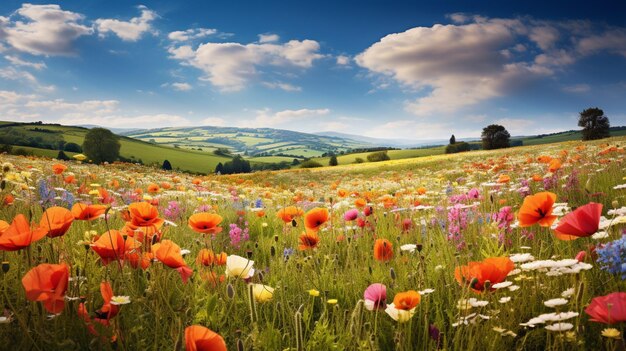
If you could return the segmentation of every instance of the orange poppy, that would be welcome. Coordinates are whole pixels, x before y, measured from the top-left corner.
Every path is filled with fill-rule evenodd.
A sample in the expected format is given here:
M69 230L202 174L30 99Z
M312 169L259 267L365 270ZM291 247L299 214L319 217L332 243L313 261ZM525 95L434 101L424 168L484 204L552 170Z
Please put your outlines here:
M67 168L68 167L60 163L57 163L52 166L53 173L58 175L63 173Z
M506 183L510 182L511 179L510 176L506 175L500 175L497 181L499 183Z
M310 210L305 214L305 227L307 230L316 231L325 223L329 220L329 213L327 209L318 207Z
M178 271L184 283L186 283L188 279L193 273L193 272L186 264L181 254L181 250L179 246L170 240L163 240L163 241L152 246L152 251L157 259L167 266Z
M71 212L66 208L54 206L47 209L44 212L40 221L40 227L47 229L47 236L52 238L64 235L70 227L74 219L74 217Z
M303 250L302 251L310 249L314 249L318 246L320 239L316 232L305 232L300 235L299 240L300 244L299 245L299 250Z
M554 159L549 162L548 172L555 172L561 168L562 166L562 164L560 160L558 159Z
M538 174L534 174L532 177L532 180L536 182L542 181L543 179L543 177L542 176Z
M222 217L217 214L203 212L201 213L196 213L189 217L188 222L188 226L193 230L198 233L211 234L216 234L221 232L222 228L217 226L222 222Z
M7 222L2 220L0 220L0 237L5 231L5 230L9 228L10 226L11 225Z
M72 206L71 212L76 220L88 220L90 221L96 219L102 215L106 212L106 206L102 205L89 205L81 203L77 203Z
M405 310L410 310L416 307L420 303L421 297L419 293L413 290L409 290L409 291L397 293L394 298L393 303L396 309Z
M64 182L67 184L72 184L76 183L76 179L74 175L69 175L64 178Z
M15 199L13 195L9 194L7 194L2 201L4 205L12 205L14 203Z
M227 259L227 254L224 252L219 253L221 254L215 255L215 262L218 266L222 266L226 265Z
M33 268L25 274L22 280L22 284L25 290L26 298L31 301L38 301L43 302L44 308L50 313L57 314L64 310L65 294L67 289L69 277L69 267L63 263L61 264L41 264Z
M385 239L376 239L374 247L374 257L377 261L386 262L390 261L393 257L393 246L391 242Z
M148 193L153 194L154 194L158 193L160 189L159 185L155 184L156 183L152 183L148 185L147 189Z
M297 217L303 216L304 212L302 209L295 206L289 206L284 208L283 208L277 212L277 216L285 223L290 223Z
M160 228L164 222L164 219L160 218L157 208L149 203L145 202L136 202L132 203L128 206L128 210L130 215L130 222L133 226L140 227L149 227L154 226Z
M201 249L198 254L196 261L197 264L200 265L206 266L210 266L214 263L215 259L215 255L212 250L206 249Z
M521 227L527 227L537 223L541 226L546 227L550 227L557 217L552 215L553 205L556 199L556 194L549 192L540 192L534 195L525 196L522 206L519 211L518 216L519 223Z
M357 198L354 203L357 208L362 208L366 206L367 202L366 200L362 198Z
M514 269L514 263L507 257L491 257L479 262L470 262L466 265L455 268L455 279L462 285L469 285L472 290L481 293L487 288L504 281L509 273Z
M0 236L0 251L16 251L31 245L31 243L41 239L47 234L47 229L38 226L32 227L28 222L23 214L18 214L13 220L10 226L4 230Z
M199 325L195 325L185 328L185 347L186 351L226 351L227 349L224 339L218 334L207 328Z
M104 265L106 265L113 261L125 259L126 255L133 252L132 251L141 247L141 243L130 237L125 238L118 230L110 230L98 237L95 242L90 245L93 251L95 251L100 257Z

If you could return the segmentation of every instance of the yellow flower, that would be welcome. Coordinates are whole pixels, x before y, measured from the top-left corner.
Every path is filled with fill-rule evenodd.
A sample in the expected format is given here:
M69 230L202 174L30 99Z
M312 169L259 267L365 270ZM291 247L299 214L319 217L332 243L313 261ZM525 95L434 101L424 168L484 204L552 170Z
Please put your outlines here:
M614 328L605 328L601 333L602 336L609 338L615 339L619 339L621 335L620 331Z
M92 183L91 182L90 187L98 188L101 187L101 184L97 183Z
M308 290L309 295L315 297L319 296L320 294L320 292L319 291L314 289L309 289L311 290Z
M91 190L90 192L89 190L89 195L99 195L99 191L97 190Z
M261 284L253 284L252 290L255 300L258 302L266 302L272 299L274 290L274 288Z
M326 303L333 305L338 303L338 300L336 299L330 299L326 301L328 302Z

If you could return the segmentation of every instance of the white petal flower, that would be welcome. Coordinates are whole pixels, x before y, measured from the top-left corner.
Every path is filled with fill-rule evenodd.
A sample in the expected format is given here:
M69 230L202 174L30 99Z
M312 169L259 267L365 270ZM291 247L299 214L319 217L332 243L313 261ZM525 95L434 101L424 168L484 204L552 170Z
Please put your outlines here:
M573 324L569 323L555 323L557 324L550 325L545 327L545 329L552 331L565 331L569 330L573 328Z
M110 301L111 304L116 305L122 305L127 304L131 302L129 296L113 296Z
M556 299L552 299L545 301L544 300L544 305L548 307L554 307L564 305L568 303L569 302L567 299L561 298L554 298Z
M253 264L254 266L254 261L248 259L237 255L228 255L226 262L226 269L225 274L229 277L235 277L245 279L250 277L254 275L254 271Z
M412 310L407 310L397 309L393 303L390 304L386 306L388 307L384 310L391 318L400 323L403 323L409 321L414 314L415 314L416 308L410 309Z
M513 283L510 281L502 281L504 282L497 283L493 285L492 284L492 288L497 289L505 288L511 286Z
M562 292L561 296L565 298L569 298L570 297L574 294L575 290L574 288L569 288Z
M498 302L501 303L508 303L511 299L511 297L503 297L499 299Z

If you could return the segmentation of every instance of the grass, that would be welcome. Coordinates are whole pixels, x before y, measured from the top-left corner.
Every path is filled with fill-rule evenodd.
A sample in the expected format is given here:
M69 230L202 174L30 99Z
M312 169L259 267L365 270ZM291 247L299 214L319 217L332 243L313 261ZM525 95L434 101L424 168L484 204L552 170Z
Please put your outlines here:
M65 184L62 177L52 174L52 161L3 155L0 219L10 222L18 213L39 224L44 209L53 205L68 206L68 201L103 202L112 207L105 218L90 221L74 220L66 234L57 238L45 237L18 251L2 251L0 304L5 307L0 337L12 349L56 349L179 350L185 345L184 328L193 325L203 325L221 335L230 349L295 350L560 350L620 349L624 339L609 339L599 335L606 326L592 321L584 310L595 297L626 289L623 279L606 271L588 252L585 260L592 268L573 274L550 275L540 271L523 271L505 278L518 288L476 293L455 280L454 268L490 257L527 253L537 260L572 258L592 246L620 238L626 217L608 214L609 209L626 204L625 190L614 187L623 183L624 149L607 150L607 145L623 145L625 136L592 142L574 142L447 155L438 155L318 169L263 172L244 175L195 177L126 164L101 166L65 162L79 183ZM151 252L152 239L104 264L89 243L110 229L121 230L125 227L124 204L145 200L156 204L159 215L176 224L163 226L158 236L189 251L182 263L194 271L186 285L172 262L158 257L144 269L132 267L129 254ZM613 219L603 240L587 237L572 241L558 241L550 228L535 224L525 229L514 225L525 194L551 191L572 209L593 201L603 205L602 215ZM72 268L63 311L52 316L40 302L27 300L21 280L27 272L41 263L66 263ZM372 282L386 285L388 305L398 293L410 290L421 291L421 300L406 323L397 322L382 310L369 312L364 305L364 291ZM329 208L330 218L319 229L320 244L315 250L298 251L305 218L283 222L276 213L290 204L308 210L315 207ZM251 258L256 272L248 280L224 275L226 267L215 262L205 265L196 260L201 248ZM104 303L99 286L104 281L110 284L114 294L131 298L105 326L93 320ZM204 210L222 215L222 232L213 236L194 232L186 223L191 215ZM533 317L556 311L573 311L570 330L558 332L545 329L546 323L530 327L520 325ZM355 208L355 199L364 199L374 211L368 217L359 209L360 226L343 218L346 211ZM375 260L373 250L376 239L387 239L393 256L384 261ZM264 301L250 295L248 282L276 288ZM547 165L537 161L539 155L562 159L562 167L553 175L547 173ZM570 288L572 292L562 307L549 308L543 302L560 296ZM177 191L148 192L151 183L177 187ZM474 307L459 309L459 302L472 298L482 302ZM81 301L89 313L90 323L77 316ZM108 190L112 201L99 198L99 186ZM413 253L400 249L405 244L420 244ZM540 174L545 180L526 183L534 174ZM140 232L150 229L124 232L139 240ZM509 183L495 183L503 174L510 177ZM465 196L474 187L479 195L472 198ZM10 206L3 201L9 194L15 198ZM409 210L419 204L433 207ZM624 324L613 325L623 333ZM0 247L6 244L1 234ZM441 333L433 337L434 328Z
M391 160L396 160L401 159L422 157L443 154L445 151L445 147L437 147L433 148L416 149L394 150L389 150L387 153ZM355 153L336 156L340 165L356 163L356 159L359 158L367 162L367 157L371 152L366 152L362 153ZM314 160L323 164L324 165L328 164L330 157L322 157L320 158L315 158Z

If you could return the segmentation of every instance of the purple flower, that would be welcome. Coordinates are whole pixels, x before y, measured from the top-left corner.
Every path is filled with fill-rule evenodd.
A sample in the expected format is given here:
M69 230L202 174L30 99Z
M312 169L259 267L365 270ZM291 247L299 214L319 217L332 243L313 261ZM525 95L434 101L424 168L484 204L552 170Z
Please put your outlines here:
M382 284L378 283L374 283L369 286L364 292L364 298L365 302L364 304L367 309L371 311L377 309L382 309L386 308L386 297L387 299L386 290L386 286Z
M344 215L344 220L347 221L351 221L355 220L358 216L359 212L357 209L353 209L346 211Z

